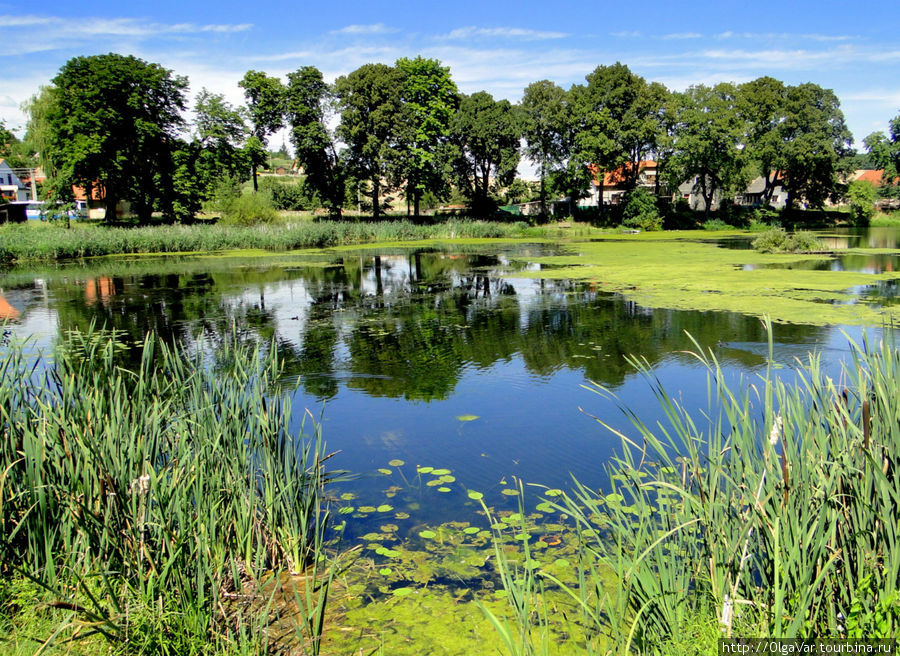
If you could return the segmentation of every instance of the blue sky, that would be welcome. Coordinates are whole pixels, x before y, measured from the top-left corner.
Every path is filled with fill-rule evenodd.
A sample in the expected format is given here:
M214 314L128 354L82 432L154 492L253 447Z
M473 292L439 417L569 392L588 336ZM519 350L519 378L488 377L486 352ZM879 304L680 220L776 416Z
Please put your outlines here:
M0 1L0 117L12 128L25 127L20 105L51 79L69 57L114 52L133 55L161 64L190 79L192 95L205 87L237 104L243 101L237 82L249 68L281 76L304 65L318 66L329 80L368 62L392 63L399 57L421 55L442 60L463 92L484 90L516 102L529 82L548 78L566 87L580 81L597 66L621 61L643 77L681 91L693 83L742 82L767 74L792 84L811 81L836 91L858 145L869 132L886 129L887 121L900 112L900 21L893 2L846 1L716 2L555 2L457 1L427 4L419 2L236 2L229 0L190 2L57 2L14 4Z

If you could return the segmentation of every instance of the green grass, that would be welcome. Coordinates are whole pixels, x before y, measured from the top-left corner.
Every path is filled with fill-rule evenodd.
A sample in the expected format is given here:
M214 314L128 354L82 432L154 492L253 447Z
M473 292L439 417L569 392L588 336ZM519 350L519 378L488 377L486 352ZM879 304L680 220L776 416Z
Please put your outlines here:
M102 638L114 649L147 654L253 653L274 646L275 624L281 643L288 625L291 641L317 654L331 570L325 557L324 534L330 518L323 490L329 478L323 467L326 452L318 428L298 434L290 430L292 409L280 381L280 365L275 350L223 343L212 358L167 346L149 335L141 344L124 344L103 331L69 333L50 359L36 354L16 344L0 353L0 578L6 591L29 585L44 608L69 611L35 617L25 614L14 593L4 594L0 615L26 633L53 617L60 623L39 639L63 646L88 638ZM138 350L135 368L122 367L124 350Z
M895 211L890 213L886 213L878 212L870 221L870 227L895 227L900 226L900 211Z

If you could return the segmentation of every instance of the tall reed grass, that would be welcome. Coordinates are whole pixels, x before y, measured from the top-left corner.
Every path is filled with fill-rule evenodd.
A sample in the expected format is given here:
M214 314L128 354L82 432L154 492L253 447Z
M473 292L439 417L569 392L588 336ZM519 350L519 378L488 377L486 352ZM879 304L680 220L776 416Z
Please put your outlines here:
M212 360L188 354L149 335L142 344L130 348L105 331L73 332L61 340L52 358L31 355L22 345L11 345L0 356L0 576L8 579L26 577L46 590L51 606L72 612L54 638L70 640L99 632L131 653L178 654L232 652L260 653L278 646L269 627L278 626L281 641L286 620L294 629L293 643L307 653L317 653L331 564L325 555L325 531L330 518L323 490L331 475L324 470L325 453L319 427L296 435L290 428L292 407L280 381L280 366L276 351L229 344ZM120 368L119 350L140 348L140 365L134 371Z
M619 653L667 653L687 626L713 628L713 636L892 638L900 628L900 355L900 350L885 341L856 343L838 381L826 375L814 354L788 385L768 370L761 378L730 385L712 351L704 353L697 344L696 358L708 371L710 406L704 413L692 413L661 385L646 362L636 357L632 364L648 379L667 420L651 427L627 407L620 408L632 419L634 431L620 432L621 452L608 467L608 485L600 492L577 481L569 494L545 500L567 516L579 541L579 583L570 586L544 573L543 584L564 590L581 612L581 622L616 645ZM508 576L503 579L514 600L534 592L535 582ZM509 649L514 655L533 651Z
M382 241L465 238L506 238L526 236L527 226L523 223L510 224L482 221L454 220L428 225L418 225L405 220L380 222L324 221L250 226L225 225L159 226L124 228L97 227L68 230L54 226L12 225L0 227L0 263L31 259L58 259L136 253L210 252L238 249L258 249L276 251L306 248L319 248Z

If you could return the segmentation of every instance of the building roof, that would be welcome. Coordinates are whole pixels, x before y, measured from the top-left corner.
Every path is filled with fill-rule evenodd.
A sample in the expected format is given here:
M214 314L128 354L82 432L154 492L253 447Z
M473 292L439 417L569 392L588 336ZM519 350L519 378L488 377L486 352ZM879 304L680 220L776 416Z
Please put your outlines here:
M867 182L877 187L882 186L883 182L884 170L880 169L875 170L856 170L850 177L852 181L862 181Z
M633 166L631 162L627 162L622 166L612 171L604 172L603 183L603 187L614 187L624 182L624 173L626 170L630 171ZM638 173L647 168L657 168L657 163L652 160L646 160L638 163ZM598 184L598 179L599 167L593 163L588 166L592 176L594 186Z

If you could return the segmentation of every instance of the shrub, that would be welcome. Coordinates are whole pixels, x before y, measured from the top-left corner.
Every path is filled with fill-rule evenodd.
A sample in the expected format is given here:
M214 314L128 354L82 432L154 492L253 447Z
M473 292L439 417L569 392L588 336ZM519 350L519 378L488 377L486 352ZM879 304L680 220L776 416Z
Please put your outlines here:
M711 231L731 230L734 227L723 220L717 218L706 221L702 226L704 230Z
M272 223L277 219L278 215L269 195L263 191L240 196L231 202L224 211L224 218L226 223L234 225L249 226Z
M260 190L270 194L273 206L276 210L299 211L317 209L321 204L319 198L311 188L307 185L306 180L301 178L287 182L283 182L268 178L264 178L259 182Z
M628 193L623 211L623 217L622 226L648 231L662 230L662 218L659 213L654 196L646 190L638 188Z
M867 182L858 180L852 182L848 185L847 198L850 205L850 212L854 222L857 225L864 226L868 225L875 212L874 205L878 198L876 190L874 186Z
M763 233L752 242L753 247L758 251L768 253L797 253L817 251L822 249L822 244L812 233L806 232L789 233L781 226L770 229Z

